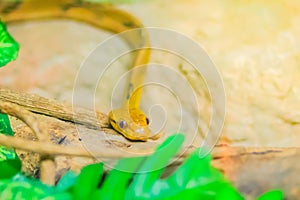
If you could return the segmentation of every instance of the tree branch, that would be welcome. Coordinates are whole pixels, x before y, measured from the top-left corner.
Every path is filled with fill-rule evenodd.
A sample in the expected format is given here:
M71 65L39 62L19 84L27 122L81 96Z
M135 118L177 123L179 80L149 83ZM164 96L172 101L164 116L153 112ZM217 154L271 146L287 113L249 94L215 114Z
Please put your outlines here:
M107 128L111 127L109 123L107 115L103 113L91 111L83 108L77 108L79 107L73 109L71 105L68 105L33 94L22 93L16 92L12 90L0 88L0 100L13 103L18 105L32 112L48 116L57 118L58 119L83 125L89 128L99 130L102 128Z
M47 154L55 156L56 155L76 156L85 157L90 157L96 158L94 157L105 158L119 158L126 157L126 154L125 154L121 152L120 153L116 152L106 152L108 151L102 152L91 152L81 146L71 147L70 146L66 147L65 147L61 145L54 144L47 142L36 141L32 141L20 138L13 137L11 136L7 136L3 134L0 134L0 145L2 145L8 147L12 147L18 149L27 151L31 151L42 154Z

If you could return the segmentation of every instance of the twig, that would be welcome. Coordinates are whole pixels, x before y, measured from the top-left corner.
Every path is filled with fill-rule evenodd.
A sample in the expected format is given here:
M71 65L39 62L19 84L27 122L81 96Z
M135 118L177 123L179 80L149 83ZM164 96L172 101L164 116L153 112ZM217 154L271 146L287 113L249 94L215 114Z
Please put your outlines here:
M4 113L15 117L21 120L32 129L37 138L42 139L40 138L45 138L47 136L44 129L41 127L40 126L39 119L36 117L30 112L19 106L18 105L0 100L0 113Z
M47 142L36 141L32 141L20 138L18 138L1 134L0 135L0 145L2 145L8 147L12 147L18 149L27 151L31 151L42 154L47 154L55 156L56 155L76 156L85 157L90 157L96 158L94 157L105 158L116 158L129 157L129 155L121 152L91 152L86 149L85 148L80 146L72 147L66 147L59 145L54 144Z
M56 166L54 161L52 157L43 158L42 156L41 160L42 160L40 167L41 171L40 176L41 181L45 184L52 185L56 184L55 183L55 172Z

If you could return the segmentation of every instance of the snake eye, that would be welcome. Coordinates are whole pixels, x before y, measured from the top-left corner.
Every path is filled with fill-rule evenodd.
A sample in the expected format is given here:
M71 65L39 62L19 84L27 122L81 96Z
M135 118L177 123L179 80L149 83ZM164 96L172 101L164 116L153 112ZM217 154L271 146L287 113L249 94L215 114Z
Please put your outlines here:
M118 125L121 129L123 129L127 127L127 125L126 121L122 120L121 120Z
M150 122L149 118L146 117L146 122L148 126Z

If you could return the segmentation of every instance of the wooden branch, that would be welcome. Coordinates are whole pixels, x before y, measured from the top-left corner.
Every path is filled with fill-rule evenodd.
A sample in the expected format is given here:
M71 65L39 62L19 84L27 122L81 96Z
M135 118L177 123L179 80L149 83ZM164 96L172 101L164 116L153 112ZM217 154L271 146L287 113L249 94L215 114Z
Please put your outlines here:
M5 113L11 116L13 116L19 119L20 119L28 126L32 129L36 137L40 139L41 140L47 140L48 138L45 129L45 127L42 127L40 122L38 118L30 112L15 104L7 102L0 100L0 113Z
M12 147L18 149L27 151L31 151L42 154L46 154L53 155L53 156L58 155L75 156L95 158L95 157L104 158L118 158L127 157L130 155L125 154L122 152L117 152L99 151L91 152L82 146L70 147L71 146L65 147L61 145L53 144L52 144L48 142L34 141L4 135L5 134L0 134L0 145L2 145L8 147Z
M42 157L41 159L42 161L40 165L40 179L44 184L51 185L55 185L56 167L55 163L53 159L53 157Z
M66 121L72 122L86 126L86 127L98 130L102 128L109 128L110 126L107 115L103 113L98 112L94 112L83 108L77 108L79 107L73 109L71 105L60 103L54 100L52 100L33 94L22 93L16 92L12 90L0 88L0 100L13 103L23 107L32 112L40 114L45 115Z

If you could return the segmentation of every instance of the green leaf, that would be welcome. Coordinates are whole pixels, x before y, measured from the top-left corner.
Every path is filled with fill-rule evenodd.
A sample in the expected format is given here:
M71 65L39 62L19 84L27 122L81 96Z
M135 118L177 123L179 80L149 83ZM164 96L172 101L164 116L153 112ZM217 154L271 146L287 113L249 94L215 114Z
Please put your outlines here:
M63 192L68 190L76 183L78 176L78 175L71 171L68 171L59 181L56 186L56 192Z
M105 180L100 189L96 190L94 194L93 199L124 199L125 194L127 190L127 188L130 182L141 163L145 160L145 157L136 157L132 158L126 158L119 160L117 164L115 165L114 169L109 172Z
M18 173L21 169L21 161L17 155L14 149L1 146L0 147L0 168L1 170L0 175L0 179L9 178L13 176ZM0 134L3 134L13 136L14 134L10 125L9 119L7 115L5 114L0 114Z
M283 192L279 190L271 190L273 191L269 191L263 194L259 197L258 196L258 200L282 200L283 198Z
M29 181L16 181L12 180L12 181L6 183L4 190L1 191L0 195L0 199L37 199L35 200L41 199L46 196L47 196L46 190L42 187L39 187L39 185L36 185Z
M26 199L41 200L39 199L48 200L72 200L73 198L72 194L67 192L59 192L52 186L46 185L35 179L25 177L24 175L18 174L16 176L10 179L8 179L0 180L0 199Z
M200 148L191 154L188 158L176 171L165 180L157 181L153 184L153 188L152 191L155 191L156 197L158 199L183 199L181 198L192 199L225 199L238 200L243 199L241 195L227 182L221 173L210 165L211 157L209 156L199 158L200 152Z
M19 44L13 39L7 31L6 27L4 23L0 21L0 67L4 66L9 62L16 59L18 55L19 48Z
M159 181L160 176L172 157L179 151L182 144L184 140L184 135L180 134L175 134L166 139L156 150L151 156L147 158L140 169L136 173L138 174L134 178L131 184L126 193L126 199L141 199L150 198L156 195L155 189L153 186L157 180Z
M133 177L133 180L126 193L126 199L180 199L208 199L216 200L221 199L242 200L243 198L230 184L219 171L210 165L211 158L210 156L200 157L201 149L196 150L172 175L167 178L163 179L160 178L164 169L169 162L170 158L174 156L180 148L184 139L183 135L178 134L170 137L161 145L157 149L154 154L147 158L139 170L137 175Z
M12 177L19 172L20 172L21 168L21 163L20 159L16 156L15 155L14 159L8 159L0 162L0 168L1 170L0 175L0 179L3 179ZM5 152L9 152L8 154L5 154L2 146L2 148L0 151L0 157L6 157L7 155L11 156L11 155L15 154L15 151L11 152L10 151L6 149Z
M54 194L54 195L43 198L42 200L73 200L73 198L72 194L68 193L57 193L59 194Z
M41 181L37 179L31 178L25 176L20 173L18 173L18 174L11 178L11 182L15 182L28 183L33 187L38 188L44 191L43 193L47 195L52 195L55 191L54 187L52 186L47 185L42 183Z
M103 167L103 163L99 163L97 164L88 165L82 169L73 188L73 192L75 199L81 200L82 199L90 199L93 194L96 190L99 183L103 174L104 169Z
M5 114L1 114L0 112L0 133L11 136L15 135L14 134L10 125L10 122L8 116Z

